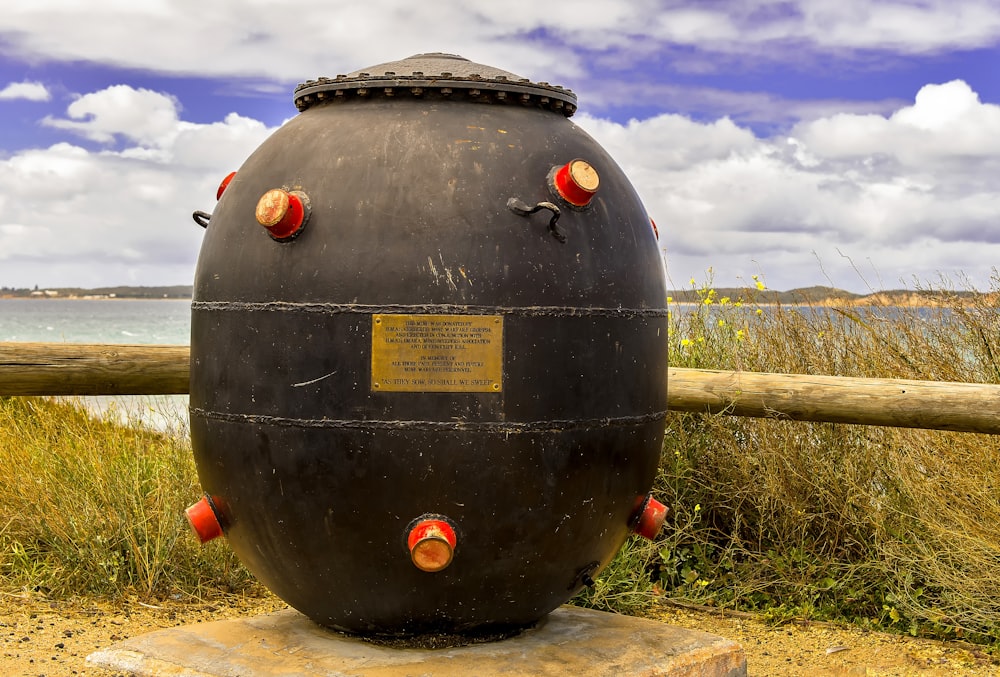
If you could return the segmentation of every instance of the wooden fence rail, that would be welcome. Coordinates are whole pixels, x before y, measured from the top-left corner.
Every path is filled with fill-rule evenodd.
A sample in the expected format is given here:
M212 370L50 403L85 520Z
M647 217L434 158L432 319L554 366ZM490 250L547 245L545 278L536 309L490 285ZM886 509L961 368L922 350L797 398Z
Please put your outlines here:
M809 421L845 423L1000 434L1000 385L724 371L670 368L668 382L668 408L672 410ZM189 348L185 346L25 343L0 343L0 396L53 395L140 395L183 394L189 391Z
M184 394L189 392L189 348L185 346L0 342L0 396L51 395L139 395Z

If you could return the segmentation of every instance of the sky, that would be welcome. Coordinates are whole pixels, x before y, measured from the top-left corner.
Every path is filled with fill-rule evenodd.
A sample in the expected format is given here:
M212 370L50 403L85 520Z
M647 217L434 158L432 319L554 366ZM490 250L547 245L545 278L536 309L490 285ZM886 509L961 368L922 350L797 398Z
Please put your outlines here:
M580 105L572 120L602 144L627 173L659 229L669 287L754 285L754 278L779 291L822 284L852 291L925 287L999 289L1000 233L1000 3L996 0L603 0L407 1L269 0L7 0L0 15L0 287L41 287L191 284L203 231L190 218L194 210L212 211L217 184L278 127L297 114L291 99L296 84L426 52L444 52L574 90Z

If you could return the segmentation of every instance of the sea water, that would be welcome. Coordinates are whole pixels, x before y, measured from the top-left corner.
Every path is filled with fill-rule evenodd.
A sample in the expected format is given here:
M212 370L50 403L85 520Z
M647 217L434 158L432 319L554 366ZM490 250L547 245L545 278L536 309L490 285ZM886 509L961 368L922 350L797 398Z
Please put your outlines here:
M141 344L190 344L190 300L72 299L0 299L0 341Z
M74 299L0 299L0 341L17 342L143 344L189 345L190 340L190 300ZM77 398L89 409L100 415L181 434L187 434L188 395L166 396L110 396Z

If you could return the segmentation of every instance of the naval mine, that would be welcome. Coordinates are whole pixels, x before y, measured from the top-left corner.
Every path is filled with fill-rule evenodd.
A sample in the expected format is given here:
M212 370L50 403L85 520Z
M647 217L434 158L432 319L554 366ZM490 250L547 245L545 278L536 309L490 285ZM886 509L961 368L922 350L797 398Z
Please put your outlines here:
M194 216L206 228L196 271L192 312L190 410L192 444L204 496L187 514L202 541L223 534L246 567L280 598L323 626L366 635L505 632L532 625L594 580L632 532L655 536L667 510L649 495L660 455L667 405L667 318L664 274L655 228L628 178L604 149L570 120L578 105L574 92L452 55L433 53L303 83L293 92L298 114L273 133L219 188L215 209Z

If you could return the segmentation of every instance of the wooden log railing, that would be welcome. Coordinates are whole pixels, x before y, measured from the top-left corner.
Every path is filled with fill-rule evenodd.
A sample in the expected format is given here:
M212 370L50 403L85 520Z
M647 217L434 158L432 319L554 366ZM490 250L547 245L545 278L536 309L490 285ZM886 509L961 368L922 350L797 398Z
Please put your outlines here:
M137 395L185 394L189 392L189 348L185 346L48 343L26 343L0 342L0 396L57 395Z
M829 422L1000 434L1000 385L889 379L880 379L670 368L668 378L668 406L670 410L821 422ZM181 346L26 343L0 343L0 396L55 395L142 395L183 394L189 391L189 347Z

